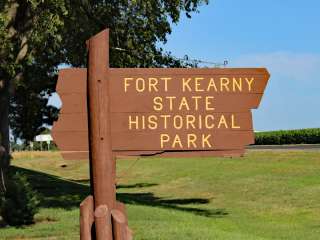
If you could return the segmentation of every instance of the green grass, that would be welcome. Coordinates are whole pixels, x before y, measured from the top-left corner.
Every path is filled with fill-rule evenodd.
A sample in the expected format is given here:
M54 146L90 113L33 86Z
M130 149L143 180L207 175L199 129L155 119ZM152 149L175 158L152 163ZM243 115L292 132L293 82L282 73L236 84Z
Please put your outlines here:
M249 240L294 239L304 240L319 239L320 233L320 152L307 152L299 151L287 152L281 151L273 152L251 151L243 158L194 158L190 159L142 158L136 162L132 160L118 160L117 198L127 205L130 226L135 234L135 239L169 240L182 239L186 240L207 239ZM79 203L89 194L87 162L83 161L63 161L57 153L47 154L23 153L15 156L13 165L28 176L34 186L42 196L40 213L36 215L36 224L22 228L0 227L0 239L79 239Z

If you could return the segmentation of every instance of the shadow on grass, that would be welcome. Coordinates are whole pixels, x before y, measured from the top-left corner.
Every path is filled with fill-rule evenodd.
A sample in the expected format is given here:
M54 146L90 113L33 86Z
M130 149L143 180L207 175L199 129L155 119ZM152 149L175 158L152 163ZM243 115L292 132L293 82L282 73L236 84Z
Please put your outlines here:
M14 171L18 171L26 175L35 190L40 194L41 198L40 206L47 208L62 208L66 209L77 208L83 199L90 194L90 189L89 185L82 184L75 181L68 180L52 175L45 173L18 167L12 167ZM122 202L128 204L158 207L193 213L199 215L210 217L222 217L228 214L224 209L204 209L194 206L184 206L187 205L192 205L207 204L210 202L208 199L200 198L176 199L165 199L157 197L151 192L146 192L144 193L117 193L117 199ZM153 183L138 183L131 185L120 185L116 188L128 189L150 187L158 185Z

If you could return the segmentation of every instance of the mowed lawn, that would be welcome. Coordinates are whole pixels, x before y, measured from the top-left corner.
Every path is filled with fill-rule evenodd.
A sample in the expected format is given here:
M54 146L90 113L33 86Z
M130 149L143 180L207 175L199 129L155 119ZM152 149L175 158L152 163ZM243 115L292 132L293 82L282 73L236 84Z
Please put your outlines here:
M126 204L129 218L129 224L135 234L135 239L193 240L218 239L238 240L305 239L320 239L320 152L287 151L249 151L244 158L191 158L187 159L145 158L117 161L117 198ZM0 228L0 239L79 239L79 203L89 194L88 177L88 163L84 161L63 161L58 153L17 153L12 163L20 171L26 173L33 185L41 195L41 210L36 216L36 221L34 225L22 228L4 227Z

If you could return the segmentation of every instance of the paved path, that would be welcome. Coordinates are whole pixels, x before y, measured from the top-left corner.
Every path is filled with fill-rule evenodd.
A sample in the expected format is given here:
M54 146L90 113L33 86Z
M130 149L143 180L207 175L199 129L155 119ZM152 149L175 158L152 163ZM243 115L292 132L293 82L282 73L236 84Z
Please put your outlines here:
M247 147L247 149L252 150L299 150L316 151L320 151L320 144L298 144L296 145L252 145Z

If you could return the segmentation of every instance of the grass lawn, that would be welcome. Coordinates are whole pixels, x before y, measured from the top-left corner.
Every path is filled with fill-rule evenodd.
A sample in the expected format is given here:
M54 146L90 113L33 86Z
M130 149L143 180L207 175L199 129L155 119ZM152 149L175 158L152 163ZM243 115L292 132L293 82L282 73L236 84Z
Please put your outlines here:
M142 158L138 160L118 160L117 165L117 198L127 205L130 226L135 233L135 239L168 240L203 240L207 239L250 240L292 239L303 240L320 239L320 152L286 151L249 151L244 158L204 158L176 159ZM22 228L4 227L0 228L0 239L79 239L79 203L89 194L88 177L88 165L86 161L63 161L58 153L17 153L12 163L19 171L24 172L41 195L41 210L36 216L36 224Z

